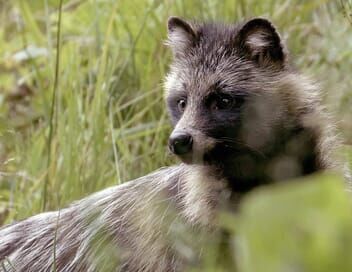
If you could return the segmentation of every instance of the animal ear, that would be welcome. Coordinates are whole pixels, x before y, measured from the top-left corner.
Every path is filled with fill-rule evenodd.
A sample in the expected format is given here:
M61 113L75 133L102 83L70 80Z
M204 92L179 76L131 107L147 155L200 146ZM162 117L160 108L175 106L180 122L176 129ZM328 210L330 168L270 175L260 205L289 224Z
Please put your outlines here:
M268 20L263 18L255 18L246 22L240 29L236 37L236 46L243 55L248 58L256 62L260 65L264 66L268 66L278 65L281 67L285 66L287 55L281 39L276 29L272 23Z
M168 30L168 39L166 43L172 50L175 56L176 56L183 53L189 48L193 45L196 39L196 34L194 30L190 24L184 20L178 17L170 17L168 20L167 26Z

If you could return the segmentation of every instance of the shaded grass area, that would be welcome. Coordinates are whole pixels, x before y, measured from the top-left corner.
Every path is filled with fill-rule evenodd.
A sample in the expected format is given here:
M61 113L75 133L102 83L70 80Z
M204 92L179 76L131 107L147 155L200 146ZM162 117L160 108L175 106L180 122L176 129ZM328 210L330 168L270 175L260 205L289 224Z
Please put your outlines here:
M158 168L175 162L166 149L166 143L170 128L163 99L162 80L167 71L170 55L163 43L166 36L166 20L171 14L191 18L232 22L255 16L264 16L272 19L286 40L291 53L290 58L297 68L314 77L322 85L324 102L328 109L334 113L337 127L345 139L346 153L351 155L352 133L352 77L352 34L348 1L344 2L320 0L305 1L293 0L268 1L200 0L193 1L101 0L63 0L59 57L60 67L56 67L59 1L47 0L21 1L0 1L0 214L0 225L46 210L58 209L73 201L100 189L138 177ZM55 100L51 100L55 89Z

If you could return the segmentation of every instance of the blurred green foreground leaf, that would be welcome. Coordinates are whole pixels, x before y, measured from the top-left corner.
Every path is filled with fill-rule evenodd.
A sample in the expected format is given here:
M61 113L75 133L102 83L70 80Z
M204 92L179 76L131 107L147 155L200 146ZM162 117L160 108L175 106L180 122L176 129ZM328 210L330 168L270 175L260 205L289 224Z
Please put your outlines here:
M236 247L239 271L250 272L257 271L264 272L307 271L312 272L317 271L321 272L342 271L352 271L352 218L349 194L345 191L342 179L333 175L325 174L310 177L291 183L263 189L254 192L244 201L239 222L236 229Z

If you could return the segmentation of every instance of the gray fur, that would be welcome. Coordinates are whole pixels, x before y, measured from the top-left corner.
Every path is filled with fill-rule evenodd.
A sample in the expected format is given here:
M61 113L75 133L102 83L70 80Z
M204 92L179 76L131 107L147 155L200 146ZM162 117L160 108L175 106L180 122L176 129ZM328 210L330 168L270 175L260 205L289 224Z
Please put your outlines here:
M121 271L173 271L181 266L182 260L175 249L177 241L171 242L172 226L178 222L187 222L191 225L209 225L214 216L213 211L217 204L218 196L224 187L222 182L200 166L181 166L165 168L136 180L117 186L106 189L74 203L70 206L59 211L39 214L23 221L6 226L0 229L0 258L8 271L51 271L54 266L54 258L57 271L111 271L111 264L116 265ZM107 253L112 254L104 257Z

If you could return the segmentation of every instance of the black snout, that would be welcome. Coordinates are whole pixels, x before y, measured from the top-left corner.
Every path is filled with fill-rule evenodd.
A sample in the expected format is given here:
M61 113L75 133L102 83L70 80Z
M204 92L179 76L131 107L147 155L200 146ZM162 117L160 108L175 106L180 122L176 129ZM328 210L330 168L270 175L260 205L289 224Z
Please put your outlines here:
M177 133L172 133L169 139L169 147L172 152L177 155L182 155L188 153L192 150L192 146L193 140L191 135L187 133L183 132L175 132Z

